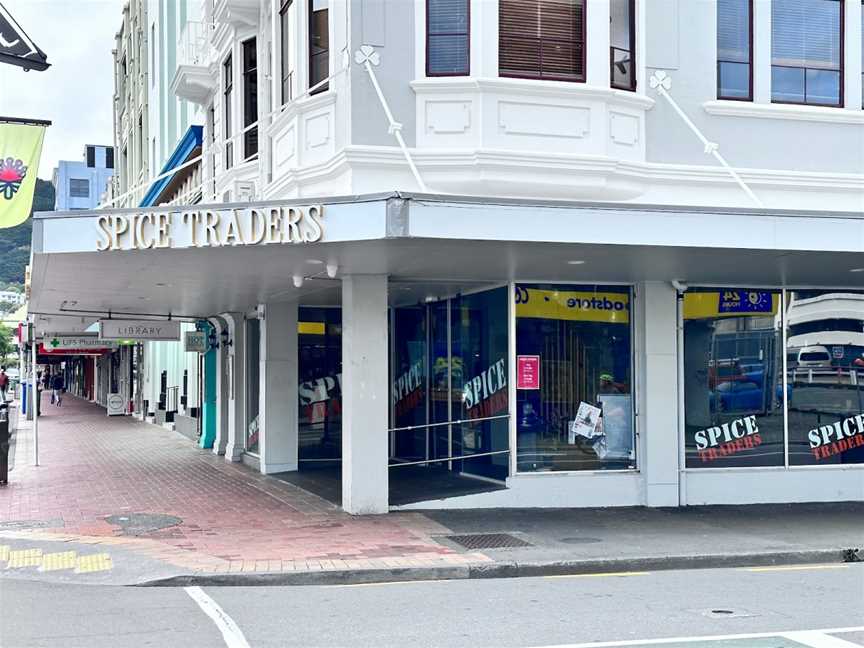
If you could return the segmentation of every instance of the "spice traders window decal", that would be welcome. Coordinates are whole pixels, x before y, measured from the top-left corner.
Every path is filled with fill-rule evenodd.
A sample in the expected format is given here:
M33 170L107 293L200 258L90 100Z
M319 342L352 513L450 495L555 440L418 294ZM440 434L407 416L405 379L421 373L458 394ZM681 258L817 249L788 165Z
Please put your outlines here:
M864 394L860 385L864 380L864 293L845 290L778 290L698 289L684 293L683 305L686 464L688 468L817 465L864 463ZM788 446L784 439L788 428Z

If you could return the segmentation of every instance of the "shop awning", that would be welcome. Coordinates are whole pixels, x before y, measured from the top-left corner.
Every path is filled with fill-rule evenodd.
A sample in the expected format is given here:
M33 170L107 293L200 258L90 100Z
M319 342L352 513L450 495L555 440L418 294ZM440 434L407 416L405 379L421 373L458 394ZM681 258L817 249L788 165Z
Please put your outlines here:
M161 176L175 169L199 154L201 150L203 134L203 126L193 125L188 129L163 167L158 175ZM191 171L191 167L186 167L153 183L145 195L140 205L142 207L148 207L158 205L171 187L177 186Z
M28 36L7 10L0 3L0 62L21 67L26 71L30 70L45 71L50 65L47 61L47 56Z

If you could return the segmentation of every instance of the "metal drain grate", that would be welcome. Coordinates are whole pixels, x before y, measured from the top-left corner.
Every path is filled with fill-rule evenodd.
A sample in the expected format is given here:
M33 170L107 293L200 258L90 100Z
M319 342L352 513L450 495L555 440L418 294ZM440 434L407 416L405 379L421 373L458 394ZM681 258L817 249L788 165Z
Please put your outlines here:
M490 549L533 546L532 544L512 535L504 533L492 533L488 534L472 534L444 536L444 538L467 549L473 550L478 549Z

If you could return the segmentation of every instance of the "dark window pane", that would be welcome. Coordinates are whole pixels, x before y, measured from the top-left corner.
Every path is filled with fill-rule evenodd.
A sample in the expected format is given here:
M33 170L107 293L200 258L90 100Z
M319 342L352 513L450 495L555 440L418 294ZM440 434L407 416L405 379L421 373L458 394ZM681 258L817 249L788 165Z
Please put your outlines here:
M453 75L460 74L466 74L468 70L468 35L429 35L428 73L442 75L449 74Z
M281 85L282 97L282 104L286 103L292 99L292 90L291 85L293 69L291 65L290 46L290 15L291 1L283 4L280 14L281 56L282 81Z
M772 69L772 100L784 102L794 102L803 103L805 99L804 88L805 78L804 69L800 68L780 67L773 66Z
M310 67L309 78L309 87L312 87L326 79L329 75L329 40L327 0L310 0L309 5L310 14L309 25L309 63ZM322 86L318 91L326 90L326 86Z
M750 65L746 63L720 62L718 65L718 82L719 96L725 98L750 98Z
M249 129L244 133L244 158L247 159L258 153L258 129L257 126Z
M86 146L86 161L87 167L91 168L95 167L95 146Z
M113 147L106 147L106 168L114 169L114 151Z
M634 43L635 34L633 32L634 27L633 20L634 0L612 0L610 6L610 47L611 83L612 87L631 90L635 88Z

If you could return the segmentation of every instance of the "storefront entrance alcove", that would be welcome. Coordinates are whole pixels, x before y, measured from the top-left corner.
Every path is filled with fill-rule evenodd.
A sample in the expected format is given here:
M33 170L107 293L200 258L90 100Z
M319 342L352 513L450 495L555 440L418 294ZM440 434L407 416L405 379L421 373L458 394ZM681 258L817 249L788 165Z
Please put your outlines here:
M508 288L391 281L389 320L391 400L388 435L389 457L389 498L392 506L502 489L509 471L508 322ZM339 504L341 499L342 393L341 310L337 307L301 307L299 311L299 471L276 476Z

